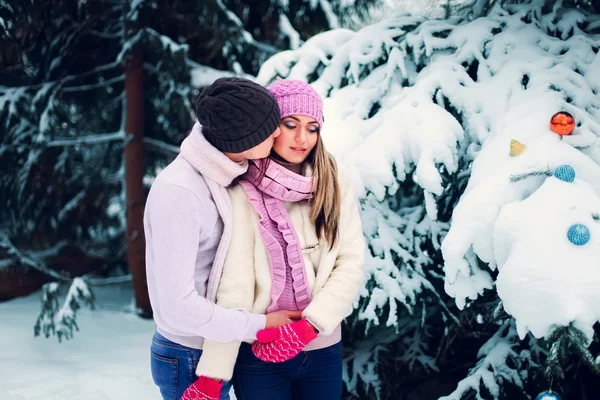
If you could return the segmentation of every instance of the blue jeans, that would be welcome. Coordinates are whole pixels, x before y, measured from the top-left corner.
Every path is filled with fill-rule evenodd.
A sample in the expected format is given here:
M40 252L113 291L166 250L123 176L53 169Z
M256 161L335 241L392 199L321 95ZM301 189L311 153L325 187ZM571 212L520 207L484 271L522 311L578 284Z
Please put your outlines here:
M341 399L342 391L342 362L341 343L322 349L304 352L292 359L282 363L267 363L255 357L249 344L242 343L238 357L232 381L237 400L332 400Z
M179 400L183 393L197 378L195 374L195 370L202 352L202 351L180 345L169 340L156 332L154 335L151 346L151 372L154 383L159 387L162 396L164 400ZM221 400L230 400L229 393L231 386L230 382L225 382L221 395Z

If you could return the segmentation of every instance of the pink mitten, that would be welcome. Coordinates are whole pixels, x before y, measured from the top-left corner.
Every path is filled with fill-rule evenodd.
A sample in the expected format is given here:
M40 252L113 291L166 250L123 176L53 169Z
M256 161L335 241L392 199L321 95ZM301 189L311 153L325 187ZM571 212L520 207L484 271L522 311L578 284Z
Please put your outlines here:
M180 400L219 400L223 383L207 377L201 376L191 385L186 389L182 396Z
M317 333L307 320L303 318L299 321L284 325L278 328L262 330L257 333L257 341L252 345L253 352L257 358L267 362L283 362L292 359L301 352L308 343L317 337Z

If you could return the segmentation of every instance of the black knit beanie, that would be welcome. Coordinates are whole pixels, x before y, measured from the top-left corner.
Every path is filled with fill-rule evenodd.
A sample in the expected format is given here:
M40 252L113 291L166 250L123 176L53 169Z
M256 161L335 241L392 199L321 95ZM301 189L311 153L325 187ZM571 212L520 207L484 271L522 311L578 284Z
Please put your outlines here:
M238 153L248 150L266 140L276 129L280 122L280 113L278 105L275 99L269 91L255 82L242 78L229 77L218 79L212 84L204 89L195 100L195 112L205 137L214 147L223 152Z

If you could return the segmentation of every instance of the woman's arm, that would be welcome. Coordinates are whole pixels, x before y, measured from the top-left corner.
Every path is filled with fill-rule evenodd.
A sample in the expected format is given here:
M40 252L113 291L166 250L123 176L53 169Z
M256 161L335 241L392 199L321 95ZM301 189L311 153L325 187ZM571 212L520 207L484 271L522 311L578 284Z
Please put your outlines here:
M351 183L346 179L340 178L341 206L339 237L340 243L334 267L326 283L303 312L303 316L324 335L329 335L352 310L352 305L364 281L364 266L365 244L356 196Z

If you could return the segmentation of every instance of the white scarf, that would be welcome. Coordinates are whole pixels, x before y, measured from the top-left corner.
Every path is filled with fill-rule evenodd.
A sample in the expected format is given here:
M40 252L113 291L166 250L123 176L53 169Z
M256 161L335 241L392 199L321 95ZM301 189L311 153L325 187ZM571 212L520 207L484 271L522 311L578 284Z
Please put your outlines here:
M208 142L201 132L201 126L197 121L191 132L181 145L181 154L203 177L212 196L223 223L223 233L217 249L209 277L206 295L206 299L215 302L217 288L220 280L225 259L232 238L232 206L226 187L230 185L234 179L246 172L248 165L246 160L240 164L234 162Z

